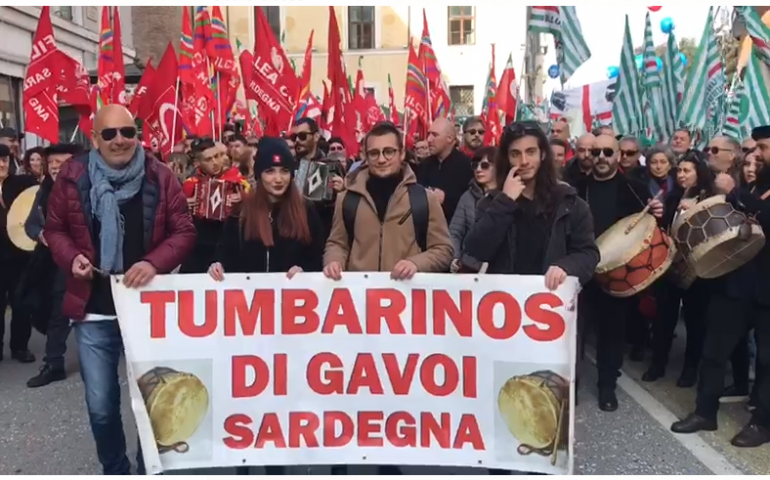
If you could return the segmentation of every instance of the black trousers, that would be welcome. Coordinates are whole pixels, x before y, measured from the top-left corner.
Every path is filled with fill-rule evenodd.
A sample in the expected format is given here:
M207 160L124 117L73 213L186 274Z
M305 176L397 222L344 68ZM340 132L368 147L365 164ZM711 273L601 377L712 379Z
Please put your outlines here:
M594 328L596 335L596 355L598 374L598 387L615 389L616 385L623 363L626 341L626 323L629 304L633 299L613 297L603 291L595 281L590 281L580 294L579 309L583 311L583 321L588 323L588 328Z
M5 337L5 313L8 306L10 306L12 311L11 315L9 347L12 352L27 350L29 341L31 336L32 326L30 319L25 315L21 315L21 308L15 307L16 301L15 296L15 292L26 264L26 260L23 261L17 260L6 261L0 262L0 317L0 351Z
M682 290L666 280L664 287L657 290L657 317L652 327L653 367L665 368L668 362L674 334L680 315L680 304L682 308L686 332L685 368L696 368L700 363L706 332L709 284L701 280L696 280L688 290Z
M61 271L57 271L52 292L51 310L46 335L46 340L44 362L52 367L56 369L64 369L64 358L67 348L66 342L71 331L70 320L61 314L61 309L66 286L66 281L65 277Z
M752 422L770 428L770 383L766 373L770 371L770 306L759 305L756 301L729 298L719 292L711 295L707 317L708 323L701 364L696 403L696 414L715 421L719 407L719 399L724 390L724 378L726 366L738 344L745 341L746 335L753 322L757 346L757 362L755 390L756 409L752 415Z
M642 313L640 306L641 297L637 296L633 296L627 302L627 312L626 316L627 330L626 334L627 340L633 347L642 348L646 347L648 342L650 329L648 319Z

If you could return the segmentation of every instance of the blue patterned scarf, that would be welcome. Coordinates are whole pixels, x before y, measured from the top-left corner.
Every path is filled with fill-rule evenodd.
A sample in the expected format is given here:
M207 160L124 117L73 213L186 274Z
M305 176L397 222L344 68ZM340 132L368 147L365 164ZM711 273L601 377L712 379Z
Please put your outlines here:
M119 208L139 193L145 176L145 156L144 149L139 146L129 163L124 169L115 169L107 165L97 149L92 149L89 154L88 172L91 184L90 196L93 214L99 221L101 225L100 234L100 263L99 267L102 271L112 273L123 273L123 257L124 223Z

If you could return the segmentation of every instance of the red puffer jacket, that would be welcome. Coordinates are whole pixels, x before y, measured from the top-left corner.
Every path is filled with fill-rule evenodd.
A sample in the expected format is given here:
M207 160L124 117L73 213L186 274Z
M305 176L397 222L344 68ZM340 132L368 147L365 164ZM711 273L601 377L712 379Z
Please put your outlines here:
M90 196L91 183L87 171L88 157L87 153L66 163L59 174L50 195L44 232L54 260L67 276L66 289L62 307L62 314L74 320L82 320L87 313L85 309L91 293L91 281L75 279L71 274L73 259L81 253L93 263L97 255L92 239L93 218ZM194 247L196 234L181 186L174 173L149 154L146 158L145 178L141 191L143 206L145 251L149 252L143 259L153 265L159 274L167 274L181 264Z

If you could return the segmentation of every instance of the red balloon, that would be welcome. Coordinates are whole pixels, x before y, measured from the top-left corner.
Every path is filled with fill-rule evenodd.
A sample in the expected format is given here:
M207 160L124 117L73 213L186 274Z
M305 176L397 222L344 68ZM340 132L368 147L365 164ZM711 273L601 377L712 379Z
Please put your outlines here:
M646 8L652 12L657 12L663 7L661 6L649 6Z

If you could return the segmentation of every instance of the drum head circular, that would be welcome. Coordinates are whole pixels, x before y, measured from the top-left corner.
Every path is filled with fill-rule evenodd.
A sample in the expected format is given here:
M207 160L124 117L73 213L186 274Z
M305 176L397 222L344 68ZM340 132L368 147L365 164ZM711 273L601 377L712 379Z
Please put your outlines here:
M14 245L20 249L26 251L33 251L37 243L36 239L29 239L24 228L25 223L29 216L33 206L35 198L40 187L36 185L24 190L13 202L7 216L7 229L9 238Z
M599 237L596 242L600 252L600 261L595 271L600 274L612 270L628 263L648 244L654 230L657 226L656 218L649 214L644 214L636 226L626 235L626 230L640 215L634 214L621 219Z

